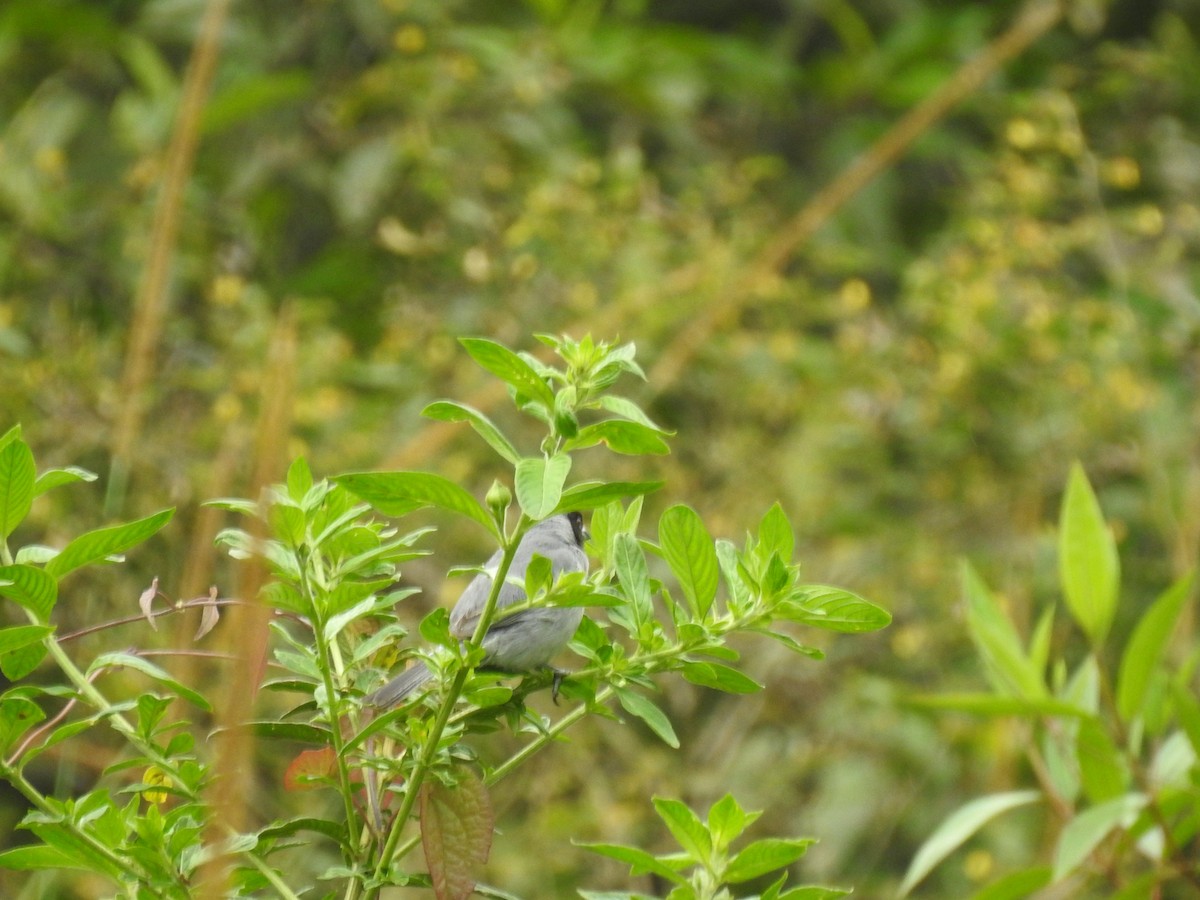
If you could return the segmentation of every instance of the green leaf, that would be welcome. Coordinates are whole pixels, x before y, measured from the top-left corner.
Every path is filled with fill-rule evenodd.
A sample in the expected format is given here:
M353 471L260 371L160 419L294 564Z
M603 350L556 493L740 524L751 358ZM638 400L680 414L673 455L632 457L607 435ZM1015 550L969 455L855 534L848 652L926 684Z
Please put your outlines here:
M745 831L748 826L760 817L761 813L757 811L746 812L732 795L728 793L710 807L707 818L708 826L714 845L718 851L722 852Z
M212 707L203 695L178 681L163 669L143 658L127 652L112 652L102 654L93 660L87 671L89 675L106 669L129 668L139 672L163 684L179 696L187 700L204 711L211 711Z
M1015 629L986 586L970 564L964 561L962 565L963 588L968 628L982 660L987 675L995 688L1003 693L1020 696L1026 699L1043 699L1047 692L1041 676L1027 656Z
M610 502L629 497L638 497L656 491L662 487L662 481L635 482L613 482L609 483L589 481L574 485L564 490L554 513L577 511L583 512L601 507Z
M1032 868L1011 873L972 895L971 900L1027 900L1049 884L1052 876L1052 869L1048 866L1037 866Z
M715 543L715 548L721 572L725 580L728 600L729 604L738 609L743 608L750 598L751 591L742 574L739 551L733 543L724 539L718 539Z
M329 742L328 732L313 725L299 722L283 722L275 720L268 720L248 723L256 737L266 739L296 741L323 746Z
M853 889L811 885L792 887L780 894L778 900L835 900L853 893Z
M767 559L774 552L785 562L790 561L794 553L795 542L792 527L780 504L776 502L769 509L760 523L758 533L758 549Z
M628 455L665 455L669 453L669 447L655 428L637 422L619 419L610 419L584 426L567 444L567 449L582 449L604 442L612 452Z
M473 769L458 766L455 770L456 783L449 787L437 779L428 779L421 787L420 802L421 836L426 861L436 895L441 900L467 900L474 892L476 871L487 862L493 834L494 815L486 787Z
M46 869L90 870L91 866L88 862L76 855L54 847L43 845L26 845L0 852L0 869L23 871Z
M26 625L0 629L0 654L5 654L32 644L40 643L45 637L54 631L54 627L42 625Z
M840 588L822 585L803 585L797 587L794 594L790 596L788 602L780 606L779 613L787 618L827 630L844 633L857 633L873 631L887 626L891 621L891 615L885 610L853 593Z
M307 461L302 457L296 457L289 467L286 478L288 493L291 499L297 503L302 502L308 492L313 486L313 477Z
M540 521L551 515L560 503L566 478L571 468L571 457L560 453L549 457L528 457L520 459L516 464L514 482L516 498L523 512L534 521Z
M32 613L40 621L46 621L53 609L57 599L57 582L42 569L33 566L18 564L0 567L0 595L10 598Z
M520 458L520 454L509 440L491 420L481 412L470 406L453 401L442 400L429 404L422 410L422 415L435 420L455 423L465 421L503 458L514 466Z
M379 605L379 599L373 595L360 601L355 605L332 616L327 621L323 630L324 640L328 643L332 643L346 626L352 622L369 614Z
M687 881L665 861L660 860L647 852L637 848L605 843L577 843L576 846L580 846L590 851L630 865L632 875L638 876L648 874L655 874L676 884L683 884Z
M656 810L683 850L696 862L707 865L712 858L712 844L711 837L705 825L687 805L677 799L654 797L653 802Z
M31 726L45 719L45 714L39 705L24 697L11 694L0 699L0 753L7 753L12 744L24 734Z
M715 598L719 580L719 568L715 545L698 514L686 505L676 505L665 511L659 520L659 540L665 559L678 580L695 618L703 620L707 617Z
M1129 785L1130 775L1127 763L1100 720L1091 716L1080 723L1075 746L1082 784L1086 796L1094 803L1105 801L1124 793Z
M948 694L915 696L907 698L905 702L910 705L923 708L963 712L987 716L1000 716L1015 715L1027 717L1054 716L1066 716L1076 718L1084 718L1093 714L1089 711L1068 702L1047 697L1030 699L1008 695L963 693L946 693Z
M635 620L639 625L652 617L651 585L645 555L635 536L622 531L614 537L614 562L619 582L624 593L629 601Z
M159 531L173 517L174 509L169 508L138 520L91 531L74 539L46 564L45 571L54 578L59 580L71 571L122 552L141 543Z
M903 897L945 858L996 816L1015 808L1031 804L1041 799L1041 792L1030 790L988 795L974 799L952 813L921 846L911 862L900 889L899 896Z
M1104 519L1096 497L1081 465L1077 461L1072 466L1061 509L1059 531L1059 564L1062 586L1068 608L1094 646L1099 647L1106 637L1114 615L1119 585L1119 562L1114 539Z
M14 682L20 681L37 668L46 656L48 651L47 647L41 643L34 643L0 656L0 670L9 681Z
M366 502L383 515L398 517L406 515L417 509L432 506L462 515L480 524L499 541L501 536L493 519L479 502L463 488L441 476L430 473L402 471L398 472L350 473L334 477L333 480Z
M1171 696L1179 723L1196 753L1200 756L1200 702L1187 686L1176 683L1171 683Z
M629 713L643 720L646 724L664 743L673 748L679 748L679 741L667 716L652 702L641 694L622 688L613 688L622 707Z
M804 855L809 846L816 842L812 839L793 839L769 838L753 842L738 853L729 864L723 875L723 880L730 883L744 882L789 865Z
M484 369L513 387L519 395L523 395L541 404L549 411L554 407L554 393L544 379L521 357L501 344L483 338L460 338L460 342L475 361Z
M1123 720L1129 722L1140 714L1152 676L1161 661L1164 651L1182 611L1192 593L1194 572L1190 572L1180 579L1158 598L1137 624L1122 656L1117 683L1117 708Z
M80 482L89 482L97 480L96 474L80 467L70 466L69 467L49 469L41 473L34 482L33 494L35 498L57 487Z
M611 394L603 394L595 400L602 409L651 428L661 434L669 435L674 433L661 427L651 420L637 404L626 398Z
M740 694L753 693L761 690L763 686L741 672L723 664L712 662L688 662L683 665L682 672L685 679L694 684L730 693Z
M1118 827L1129 828L1147 803L1146 795L1135 793L1114 798L1081 812L1065 825L1060 833L1055 852L1053 879L1056 883L1076 870L1108 835Z
M310 817L298 817L276 822L258 832L261 839L274 839L284 837L290 837L302 831L310 831L325 835L340 844L346 841L346 830L344 825L330 820Z
M0 448L0 540L7 539L29 513L33 500L36 471L33 453L23 440L14 439Z

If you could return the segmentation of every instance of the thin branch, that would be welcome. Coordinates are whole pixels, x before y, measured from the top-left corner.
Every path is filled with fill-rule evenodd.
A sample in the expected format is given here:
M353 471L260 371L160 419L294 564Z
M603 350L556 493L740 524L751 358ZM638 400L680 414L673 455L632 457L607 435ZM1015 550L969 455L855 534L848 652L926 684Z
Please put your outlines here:
M224 606L235 605L246 605L247 601L235 598L221 598L214 600L207 596L177 603L167 608L150 611L149 616L155 618L172 615L189 609L212 605ZM64 643L115 627L146 621L147 615L137 614L93 625L58 637L59 643Z

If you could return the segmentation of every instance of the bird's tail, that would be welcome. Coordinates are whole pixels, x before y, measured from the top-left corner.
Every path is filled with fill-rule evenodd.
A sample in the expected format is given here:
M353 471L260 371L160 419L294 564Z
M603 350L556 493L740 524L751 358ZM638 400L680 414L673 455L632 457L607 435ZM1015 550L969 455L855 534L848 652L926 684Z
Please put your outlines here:
M381 709L387 709L395 706L427 682L431 677L431 673L424 663L418 661L408 669L365 698L365 704Z

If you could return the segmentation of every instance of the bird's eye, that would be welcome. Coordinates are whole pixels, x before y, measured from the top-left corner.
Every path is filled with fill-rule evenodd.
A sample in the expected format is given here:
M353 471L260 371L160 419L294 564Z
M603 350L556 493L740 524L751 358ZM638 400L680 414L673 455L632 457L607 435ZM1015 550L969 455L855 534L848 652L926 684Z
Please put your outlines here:
M581 546L585 543L586 535L583 524L583 518L581 513L577 511L569 512L567 516L572 529L575 540Z

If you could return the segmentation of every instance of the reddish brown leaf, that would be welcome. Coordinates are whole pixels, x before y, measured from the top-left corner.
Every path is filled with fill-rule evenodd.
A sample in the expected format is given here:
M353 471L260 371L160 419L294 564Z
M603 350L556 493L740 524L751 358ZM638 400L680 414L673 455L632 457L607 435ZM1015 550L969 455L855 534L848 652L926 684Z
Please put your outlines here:
M493 831L494 817L487 789L474 770L463 768L459 770L459 782L452 789L431 778L422 785L420 796L421 829L424 852L436 897L440 900L467 900L473 892L475 884L474 871L485 863L489 854Z
M336 756L331 747L302 751L289 765L284 775L284 786L287 791L315 790L324 786L322 779L329 778L335 774Z

